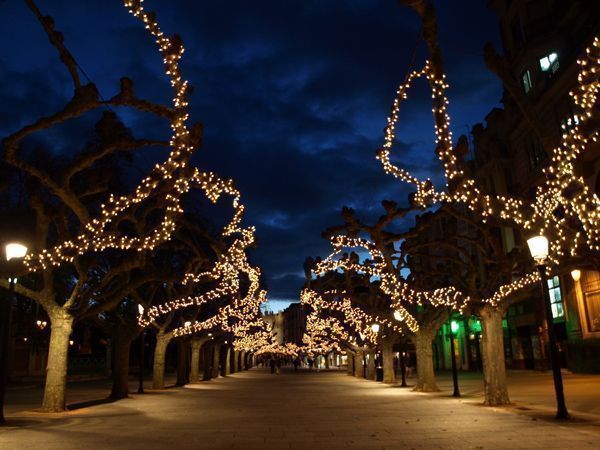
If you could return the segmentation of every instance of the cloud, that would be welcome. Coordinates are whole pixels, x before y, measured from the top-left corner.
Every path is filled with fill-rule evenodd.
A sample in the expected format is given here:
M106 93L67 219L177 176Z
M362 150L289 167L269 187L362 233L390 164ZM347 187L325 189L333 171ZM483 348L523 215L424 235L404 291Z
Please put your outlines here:
M329 244L319 236L322 230L339 222L341 205L351 205L364 220L375 220L381 213L380 201L388 198L404 203L411 188L384 174L374 155L383 140L383 131L396 88L408 71L420 25L414 12L389 0L301 0L252 2L232 0L226 2L177 0L172 2L146 2L147 8L154 8L166 34L180 33L186 47L181 70L195 88L191 101L193 121L203 121L206 141L193 160L200 167L234 179L247 205L247 221L256 225L260 245L251 255L263 267L273 299L295 299L303 282L302 265L305 257L329 254ZM116 2L58 0L39 4L44 11L53 15L70 49L106 98L115 93L121 75L133 78L138 96L167 103L172 95L154 44L137 22ZM32 112L52 110L72 89L52 47L24 5L8 1L0 7L0 40L12 43L0 50L0 74L4 82L0 90L0 132L14 130ZM500 98L500 84L484 67L481 50L485 41L498 41L496 19L481 1L436 2L450 90L450 107L455 135L466 132L465 126L479 122ZM393 159L419 176L440 180L441 168L433 153L433 124L428 89L422 82L412 92L402 107L398 139L393 148ZM144 117L118 111L137 136L156 134L161 129ZM424 44L417 48L416 69L424 58ZM58 149L63 147L67 134L53 136Z

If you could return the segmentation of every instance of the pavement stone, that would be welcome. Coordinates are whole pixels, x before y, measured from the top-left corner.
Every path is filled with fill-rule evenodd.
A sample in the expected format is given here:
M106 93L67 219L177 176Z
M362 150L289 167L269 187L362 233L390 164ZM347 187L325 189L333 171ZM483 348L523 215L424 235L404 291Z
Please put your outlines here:
M393 387L370 381L357 379L337 371L309 372L284 372L278 377L260 368L215 380L162 391L153 391L116 402L102 404L52 416L31 412L13 411L9 416L9 426L0 428L0 449L54 450L85 449L218 449L330 449L341 448L364 449L530 449L543 448L600 449L600 421L581 419L570 422L556 422L538 411L520 411L513 408L486 408L471 400L454 399L445 395L414 393L410 389Z

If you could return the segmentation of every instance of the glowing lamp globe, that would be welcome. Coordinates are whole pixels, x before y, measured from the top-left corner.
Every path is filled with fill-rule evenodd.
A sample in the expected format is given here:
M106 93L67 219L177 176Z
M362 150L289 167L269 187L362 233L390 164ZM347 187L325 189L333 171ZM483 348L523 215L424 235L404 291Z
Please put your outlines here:
M186 327L186 328L191 326L192 322L191 324L191 321L187 321L184 323L184 327Z
M458 323L457 322L453 320L450 325L452 333L456 333L458 331L459 327Z
M576 282L580 280L581 276L581 271L577 269L575 269L571 271L571 273L572 279Z
M144 314L144 310L145 310L143 305L139 304L138 305L138 309L139 315L143 315Z
M395 312L394 310L393 316L395 320L400 321L402 320L402 317L400 311L396 310Z
M545 264L549 254L548 249L548 239L542 235L538 235L540 236L535 236L527 240L528 247L533 258L537 265L543 265Z
M27 253L27 247L19 243L9 243L5 245L6 259L8 261L14 258L23 258Z
M376 333L378 333L380 330L380 325L377 323L373 323L371 326L372 331Z

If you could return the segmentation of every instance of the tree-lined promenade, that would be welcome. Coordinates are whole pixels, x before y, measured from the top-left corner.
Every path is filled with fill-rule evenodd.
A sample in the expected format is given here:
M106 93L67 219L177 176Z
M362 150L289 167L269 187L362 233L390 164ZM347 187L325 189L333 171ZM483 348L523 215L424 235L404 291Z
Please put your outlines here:
M2 407L13 349L32 337L11 332L12 317L36 324L34 349L47 348L42 401L30 417L34 428L53 417L67 438L43 441L49 446L80 446L100 436L127 437L134 447L168 442L169 421L177 424L181 441L221 446L277 447L313 446L328 426L330 439L318 444L343 447L500 448L531 443L517 438L530 426L527 417L516 415L506 366L514 340L525 337L505 335L507 312L528 296L539 300L539 349L552 373L544 378L555 400L557 420L582 419L584 411L567 412L561 367L564 353L554 321L564 308L557 276L571 274L576 302L587 317L579 334L594 337L599 333L591 281L582 294L581 275L600 281L600 200L585 167L598 159L600 87L600 38L587 41L571 71L578 74L569 94L570 116L555 142L540 135L546 157L537 162L538 176L528 193L497 190L469 157L468 137L453 138L448 103L446 70L433 3L423 0L401 0L421 30L410 69L397 89L379 148L372 150L383 177L391 176L411 191L406 198L382 198L379 218L344 205L341 222L322 231L331 253L305 259L305 286L298 286L303 321L295 338L290 338L289 324L266 320L262 307L267 302L269 284L251 251L259 245L256 227L247 223L245 204L235 182L196 165L203 144L203 125L193 120L189 104L192 88L181 66L185 50L182 36L161 27L159 17L139 0L124 0L123 7L138 35L150 41L162 66L167 102L150 101L139 94L133 80L124 76L111 94L101 93L74 57L56 19L45 15L33 0L25 0L69 76L71 96L51 113L35 111L2 141L2 166L0 243L7 253L0 267L2 313L0 395ZM435 143L428 153L439 162L441 185L411 173L412 161L394 153L404 116L404 103L417 80L424 81L430 94ZM110 403L67 413L69 364L76 352L90 355L99 348L110 367L111 386L100 383ZM483 373L463 387L482 408L441 397L436 368L447 345L453 378L453 397L461 397L456 344L458 322L478 321L479 334L470 336ZM532 442L591 448L598 438L587 430L549 432L550 424L539 421L527 437ZM507 95L537 134L543 126L526 98L512 89L502 69L502 58L487 46L487 65L499 74ZM306 371L278 376L250 369L265 361L278 373L282 362L332 365L334 357L348 374ZM42 431L26 436L22 429L0 434L11 445L41 442ZM176 368L175 390L168 390L169 368ZM59 151L56 134L70 134ZM70 431L74 415L84 425ZM30 419L11 417L16 427ZM298 427L296 436L286 429L292 423ZM132 390L131 368L138 380ZM8 398L18 401L17 389Z

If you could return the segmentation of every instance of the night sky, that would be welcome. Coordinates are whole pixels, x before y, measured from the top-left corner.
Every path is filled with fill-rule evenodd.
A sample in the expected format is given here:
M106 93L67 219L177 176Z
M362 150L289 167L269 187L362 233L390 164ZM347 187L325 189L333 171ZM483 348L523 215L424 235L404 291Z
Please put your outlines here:
M205 141L193 163L235 180L247 207L247 221L256 225L259 243L251 258L263 268L268 284L271 309L281 309L290 301L297 301L304 277L302 266L305 257L329 254L329 244L319 236L323 228L340 223L339 214L342 204L354 207L362 218L378 217L383 198L404 202L410 189L384 174L375 157L397 85L405 78L420 29L417 15L392 0L280 0L168 1L146 0L145 8L156 11L159 23L167 34L180 33L186 48L182 64L183 74L195 88L191 101L193 121L201 121L205 128ZM157 50L139 22L129 15L118 0L38 0L41 11L54 17L68 47L105 98L116 94L120 76L133 78L138 97L170 102L171 92ZM5 136L33 118L59 109L72 94L72 84L40 25L22 1L0 0L0 136ZM455 137L482 120L501 97L500 82L485 68L481 52L486 41L499 42L497 19L484 0L435 1L449 82L450 111ZM433 153L433 136L430 97L424 85L418 87L402 109L400 132L394 155L417 175L439 179L441 172ZM165 131L126 111L117 113L137 136ZM56 152L68 152L75 129L48 137ZM417 50L415 69L420 67L426 53L422 42Z

